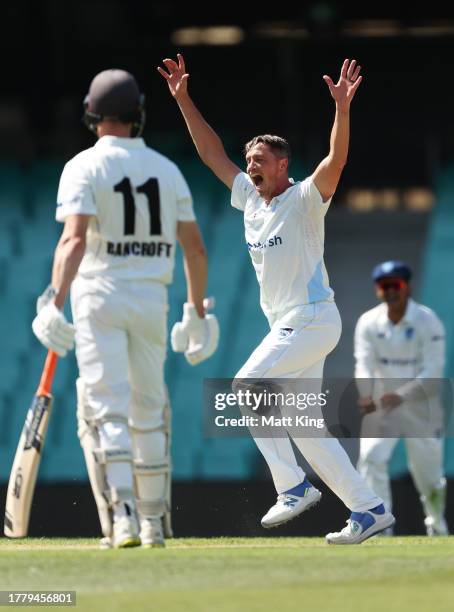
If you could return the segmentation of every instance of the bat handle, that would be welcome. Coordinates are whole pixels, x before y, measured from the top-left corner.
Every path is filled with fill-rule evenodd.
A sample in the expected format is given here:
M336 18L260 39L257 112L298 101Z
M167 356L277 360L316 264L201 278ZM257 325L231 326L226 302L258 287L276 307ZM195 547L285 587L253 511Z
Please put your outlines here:
M41 378L37 392L37 395L50 395L56 366L57 362L58 356L54 351L49 350L47 355L42 374Z

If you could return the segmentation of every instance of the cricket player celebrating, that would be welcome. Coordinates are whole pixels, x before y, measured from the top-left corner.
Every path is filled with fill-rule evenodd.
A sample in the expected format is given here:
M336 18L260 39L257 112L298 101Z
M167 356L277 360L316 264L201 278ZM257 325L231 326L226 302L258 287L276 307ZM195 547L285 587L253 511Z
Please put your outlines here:
M349 136L349 105L361 82L360 69L355 60L344 60L338 84L324 76L336 106L329 153L312 175L302 182L293 182L288 175L290 156L289 146L283 138L268 135L255 137L245 146L247 173L242 172L227 156L221 140L203 118L188 95L187 84L189 76L186 72L183 57L178 54L178 62L168 59L164 60L165 69L158 68L178 104L201 159L232 192L232 205L244 213L246 241L260 286L262 308L269 321L271 330L237 374L236 379L317 378L321 387L325 357L336 347L341 331L341 324L323 261L324 237L324 218L347 159ZM382 501L366 484L356 471L337 439L331 438L294 438L295 443L320 476L353 513L341 532L326 535L329 543L344 544L359 543L392 525L395 519L384 507ZM262 525L267 529L287 522L319 501L321 494L309 482L297 463L289 438L281 437L254 439L269 465L278 496L277 502L262 519Z
M434 312L411 299L410 282L412 273L408 265L399 261L388 261L375 266L372 276L378 297L383 303L364 313L358 321L355 332L355 375L360 392L359 407L365 415L362 424L362 432L358 468L370 486L380 494L387 509L391 510L392 504L388 473L388 464L399 437L404 437L412 476L420 494L425 516L427 535L448 535L448 530L444 515L445 510L446 482L443 472L443 443L440 436L443 425L443 414L436 379L442 379L445 360L445 333L443 325ZM368 437L368 432L380 431L380 427L394 437Z
M171 282L177 238L182 247L188 291L182 323L177 324L178 347L193 366L209 357L218 345L218 326L214 315L205 316L204 300L207 272L207 262L203 243L193 211L191 195L183 176L175 164L146 145L141 137L145 117L144 99L133 76L122 70L105 70L94 78L85 101L85 123L99 137L95 146L78 154L66 164L60 180L56 218L65 225L55 253L51 285L38 301L38 311L32 329L43 344L63 357L75 345L80 377L77 382L78 404L78 430L106 544L119 548L141 545L148 547L164 545L163 517L168 524L170 492L169 411L163 374L167 336L167 284ZM70 286L74 327L65 318L62 309Z

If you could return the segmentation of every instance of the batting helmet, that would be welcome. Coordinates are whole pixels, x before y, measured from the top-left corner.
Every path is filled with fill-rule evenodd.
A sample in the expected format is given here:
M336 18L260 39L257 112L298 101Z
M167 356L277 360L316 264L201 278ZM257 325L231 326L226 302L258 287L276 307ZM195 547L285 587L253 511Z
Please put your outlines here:
M382 279L387 278L400 278L408 282L412 276L412 272L409 266L405 262L394 260L383 262L374 267L372 274L372 278L375 283Z
M90 85L89 91L84 100L84 122L89 129L95 133L97 124L106 118L113 118L125 123L133 123L131 137L141 136L145 121L144 94L140 93L136 80L130 73L119 69L110 69L101 72L95 76Z

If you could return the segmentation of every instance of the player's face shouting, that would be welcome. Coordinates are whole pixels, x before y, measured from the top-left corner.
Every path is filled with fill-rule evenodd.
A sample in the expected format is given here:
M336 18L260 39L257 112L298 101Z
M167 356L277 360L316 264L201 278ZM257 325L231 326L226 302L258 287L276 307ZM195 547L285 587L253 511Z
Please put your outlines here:
M274 195L277 185L282 181L282 177L286 176L288 163L286 159L278 158L272 151L269 146L263 143L259 143L249 150L246 156L247 168L247 172L251 178L259 195L266 199L271 199Z

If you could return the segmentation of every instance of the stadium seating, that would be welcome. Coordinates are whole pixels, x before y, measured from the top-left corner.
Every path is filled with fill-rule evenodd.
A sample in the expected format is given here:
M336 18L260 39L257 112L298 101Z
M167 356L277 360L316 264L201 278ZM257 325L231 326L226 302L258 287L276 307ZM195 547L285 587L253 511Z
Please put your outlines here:
M221 338L217 353L208 361L193 369L182 357L169 350L166 373L173 413L173 461L175 478L180 480L250 478L263 468L253 441L247 436L239 438L204 437L204 424L209 406L204 408L202 379L233 376L267 332L267 323L258 306L258 288L245 244L241 213L231 208L228 190L194 157L180 159L179 164L192 189L196 212L209 253L209 276L208 293L216 297L216 311L221 327ZM30 400L37 385L45 352L30 330L36 298L49 281L51 259L61 228L54 220L54 208L59 175L63 166L62 161L39 161L26 168L13 163L0 162L0 336L3 342L0 357L0 441L2 452L0 480L7 479L18 438ZM369 282L370 267L378 260L398 255L397 249L416 266L419 262L421 236L427 216L408 213L374 213L374 218L333 209L327 219L327 262L344 320L343 340L327 364L328 375L349 377L352 371L351 349L353 326L360 313L375 303ZM439 182L438 199L429 232L421 288L422 301L435 308L448 327L449 375L454 371L454 326L452 319L454 293L445 290L454 248L450 234L454 219L451 204L454 194L453 172L448 172ZM54 390L56 400L40 474L47 481L85 479L85 467L76 434L74 382L77 374L75 359L72 355L58 364ZM172 286L169 291L169 328L179 319L186 296L183 269L179 252ZM447 467L454 474L454 446L448 441ZM375 229L374 238L359 239L371 222ZM403 455L398 455L395 474L404 468ZM303 176L301 164L296 163L295 177ZM383 235L387 237L387 252L383 248ZM355 250L346 248L355 241ZM443 293L438 290L442 282L444 286Z
M198 161L191 158L183 161L180 165L192 188L197 216L203 232L210 257L209 293L217 296L216 314L219 318L222 332L219 350L213 359L195 369L189 366L181 355L170 353L167 365L167 378L173 409L173 459L175 479L245 478L249 475L249 457L255 457L254 445L248 438L205 440L203 436L202 377L232 376L260 336L265 323L255 309L256 324L247 321L250 311L248 286L256 288L253 271L244 272L247 255L243 236L241 215L229 207L229 194ZM0 357L0 405L2 460L0 464L0 480L6 480L29 403L37 386L45 354L44 350L32 334L30 327L34 314L36 298L48 283L53 252L62 227L54 221L54 209L59 175L63 166L63 162L41 161L26 169L11 163L0 164L0 297L0 331L2 342ZM48 481L85 479L85 467L76 434L75 406L76 402L74 383L77 373L74 355L58 362L54 387L55 403L39 477ZM183 268L179 252L175 272L175 281L169 292L169 327L181 317L182 305L186 298ZM237 352L238 338L244 335L248 327L248 349Z
M425 250L423 283L421 289L422 301L435 310L442 320L446 328L447 350L447 356L446 377L451 380L451 390L445 400L448 434L445 453L447 473L454 473L454 416L452 410L452 399L454 372L454 291L451 279L454 261L454 242L452 238L452 229L454 225L454 211L453 207L454 193L454 164L450 164L439 177L436 186L437 196L437 205L432 217Z

